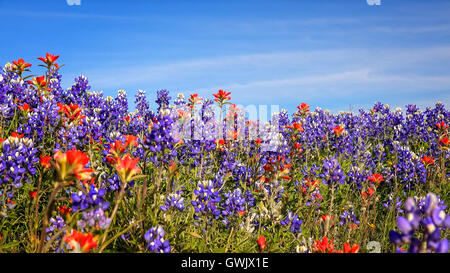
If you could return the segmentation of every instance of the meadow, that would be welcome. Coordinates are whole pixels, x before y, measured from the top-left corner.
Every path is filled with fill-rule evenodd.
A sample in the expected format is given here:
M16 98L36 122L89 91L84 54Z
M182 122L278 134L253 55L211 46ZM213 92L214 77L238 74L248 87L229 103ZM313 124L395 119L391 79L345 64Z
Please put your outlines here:
M0 252L98 252L213 253L232 252L279 253L449 252L450 218L448 206L450 201L449 144L450 111L440 102L421 110L415 105L406 105L404 109L393 109L379 102L370 109L335 114L320 108L313 109L299 97L297 111L291 114L284 110L273 114L268 121L250 120L244 110L234 105L231 91L213 90L210 98L201 98L198 94L174 95L165 90L157 90L157 109L150 109L146 91L139 90L134 99L135 111L130 111L126 91L120 90L115 98L90 90L88 77L78 76L71 88L64 90L61 86L59 55L46 54L32 65L19 58L0 69Z

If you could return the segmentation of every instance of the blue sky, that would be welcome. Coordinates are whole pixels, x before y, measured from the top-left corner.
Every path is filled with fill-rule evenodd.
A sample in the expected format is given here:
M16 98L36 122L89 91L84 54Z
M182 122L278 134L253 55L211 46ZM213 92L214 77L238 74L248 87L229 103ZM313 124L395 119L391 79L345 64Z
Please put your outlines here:
M61 55L59 62L66 65L62 70L64 88L69 87L76 76L82 74L88 77L93 90L103 91L105 95L115 96L118 89L126 89L131 104L138 89L146 90L150 102L155 100L157 89L168 89L174 98L178 92L209 97L219 89L230 90L233 103L245 105L254 104L279 105L291 112L302 102L334 111L371 107L376 100L395 107L413 103L423 107L442 101L448 108L450 100L450 2L434 0L381 0L381 6L369 6L365 0L339 0L331 1L309 0L271 0L187 0L107 1L81 0L81 5L68 5L65 0L16 1L0 0L1 31L0 64L23 58L33 64L34 75L39 62L36 58L48 52Z

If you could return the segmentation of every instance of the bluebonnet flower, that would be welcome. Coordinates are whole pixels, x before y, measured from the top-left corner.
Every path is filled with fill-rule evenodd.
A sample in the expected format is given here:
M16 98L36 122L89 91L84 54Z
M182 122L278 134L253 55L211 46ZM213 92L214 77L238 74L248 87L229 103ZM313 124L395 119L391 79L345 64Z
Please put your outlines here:
M145 234L144 237L148 244L147 245L147 249L148 249L153 252L158 253L170 253L171 251L171 247L168 241L164 239L165 232L161 226L156 226L158 227L153 227L148 230Z
M88 212L83 212L82 215L82 219L80 219L77 223L78 227L83 229L89 227L93 227L102 229L106 229L109 225L111 223L111 219L106 217L106 216L102 208L98 208L91 210Z
M145 124L147 124L152 118L152 114L149 108L149 104L146 97L146 91L142 90L138 90L138 92L136 95L135 103L138 114L142 117Z
M397 221L399 232L391 230L389 234L389 237L392 243L398 246L406 243L409 244L409 248L408 252L414 253L421 252L430 252L447 253L449 248L449 240L445 238L441 240L441 230L450 228L450 215L446 215L445 210L439 203L437 196L430 192L423 201L423 206L419 208L414 199L410 197L405 203L406 217L401 216L397 218ZM415 237L415 232L423 230L422 238ZM399 249L397 251L401 252Z
M299 220L299 218L297 214L293 215L293 212L289 211L287 216L286 219L280 221L280 224L284 226L285 225L289 225L290 223L289 229L291 233L297 234L301 233L301 226L303 222L303 220Z
M218 190L214 187L214 183L211 180L199 181L197 188L194 191L194 196L191 203L195 210L194 219L199 219L203 215L207 214L208 212L212 214L215 218L219 218L220 212L218 206L221 199Z
M49 219L49 225L46 230L47 235L46 239L47 241L51 239L56 232L66 227L66 224L64 220L61 216L56 216L54 219L53 217Z
M37 150L34 146L32 140L16 133L13 133L10 137L1 143L0 164L0 185L11 183L15 188L20 188L24 182L31 182L29 175L36 175L36 170L35 165L39 160L36 154Z
M56 218L53 217L49 219L49 225L46 229L46 241L48 241L52 239L56 234L62 230L64 230L68 227L67 226L63 218L59 216L54 217ZM62 233L54 238L53 244L52 244L55 250L55 252L60 253L64 252L64 248L59 248L60 242L62 238L65 234L65 232L63 231Z
M171 98L169 95L169 91L165 90L167 89L164 89L157 91L157 98L156 102L158 105L158 112L159 112L163 109L167 108L169 105L170 100Z
M352 224L359 225L360 222L357 219L356 213L355 215L353 208L349 211L346 210L340 215L341 221L339 222L341 226L347 224L347 223Z
M171 207L177 208L178 210L183 211L185 208L184 202L184 198L182 196L182 191L178 191L174 193L170 193L168 197L166 198L165 203L164 205L160 207L163 211L167 211Z
M104 201L105 189L98 189L94 184L90 184L87 196L83 191L79 191L71 194L72 202L72 206L73 212L80 210L82 211L91 208L98 207L104 210L108 209L109 205L109 201Z
M319 176L323 178L323 183L326 185L330 185L328 184L335 183L344 184L345 182L345 177L346 177L341 169L340 165L335 157L330 159L326 160L323 161L323 173Z
M404 210L402 208L402 202L400 199L400 197L397 197L396 202L393 201L393 197L392 193L390 194L389 195L388 200L386 203L382 203L384 204L382 205L390 210L394 205L395 209L394 210L396 214L398 213L403 214L404 212Z
M228 217L235 215L237 213L246 211L245 206L245 196L242 194L241 189L238 188L231 192L225 193L225 201L222 205L223 209L222 214L224 218L224 223L228 225L229 221Z

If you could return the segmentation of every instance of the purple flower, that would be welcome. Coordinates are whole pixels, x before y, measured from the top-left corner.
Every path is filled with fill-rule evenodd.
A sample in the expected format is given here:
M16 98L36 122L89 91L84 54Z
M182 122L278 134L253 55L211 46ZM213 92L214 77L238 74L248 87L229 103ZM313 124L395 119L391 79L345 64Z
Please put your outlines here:
M147 249L148 249L153 252L158 253L170 253L171 251L171 247L169 243L169 242L164 239L165 232L161 226L156 226L158 227L153 227L148 230L145 234L144 237L148 244L147 245Z

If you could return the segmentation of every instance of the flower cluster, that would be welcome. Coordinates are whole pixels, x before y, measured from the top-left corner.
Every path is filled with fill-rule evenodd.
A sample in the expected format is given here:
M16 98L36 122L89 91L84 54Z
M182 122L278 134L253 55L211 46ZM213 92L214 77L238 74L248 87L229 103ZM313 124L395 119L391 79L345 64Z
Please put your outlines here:
M437 196L430 192L425 199L421 200L422 206L419 206L413 198L409 197L405 203L406 217L399 216L397 219L398 228L400 232L390 231L389 236L392 243L398 246L406 243L409 244L409 248L408 252L412 253L423 252L430 252L447 253L449 248L449 241L447 238L441 239L441 232L446 228L450 228L450 215L446 215L445 210L446 207L440 204ZM422 237L420 238L415 237L416 230L417 231L422 233ZM402 252L399 248L398 252Z
M170 253L171 251L171 247L168 241L164 239L165 232L163 228L160 226L156 226L158 227L153 227L151 228L146 232L144 237L148 244L147 245L147 249L153 252L158 253Z

